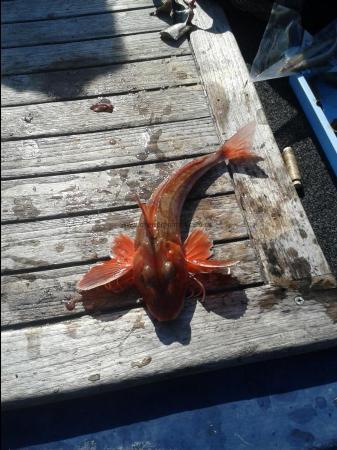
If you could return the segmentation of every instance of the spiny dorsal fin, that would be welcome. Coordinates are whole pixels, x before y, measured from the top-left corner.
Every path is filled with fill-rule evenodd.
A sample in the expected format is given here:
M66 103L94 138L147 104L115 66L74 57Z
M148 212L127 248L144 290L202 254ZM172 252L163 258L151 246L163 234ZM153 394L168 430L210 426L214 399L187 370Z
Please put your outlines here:
M144 222L148 236L151 238L155 237L154 236L154 231L153 226L155 209L155 205L156 204L152 203L147 204L142 202L141 201L137 194L136 196L137 202L143 214L144 220Z

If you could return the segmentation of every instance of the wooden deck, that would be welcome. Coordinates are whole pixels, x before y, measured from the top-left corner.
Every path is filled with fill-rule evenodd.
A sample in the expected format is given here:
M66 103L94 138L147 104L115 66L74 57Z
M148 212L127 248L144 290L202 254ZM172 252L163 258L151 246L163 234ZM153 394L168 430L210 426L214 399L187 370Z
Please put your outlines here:
M162 42L158 33L167 24L151 14L153 5L151 0L52 0L12 0L3 2L2 157L2 402L7 407L61 399L187 373L330 346L337 344L337 295L336 284L285 169L278 149L236 43L221 9L214 2L198 1L194 22L198 26L189 39L174 45ZM65 309L64 302L74 294L75 283L90 265L107 257L112 236L122 231L134 234L139 216L133 194L137 192L144 201L164 178L188 159L213 151L218 144L252 119L258 123L253 149L265 159L255 167L245 168L233 167L231 175L225 165L219 165L196 186L185 205L182 221L184 235L195 226L203 226L215 243L215 257L241 259L225 286L214 278L208 280L208 295L205 306L189 299L180 318L172 324L155 324L137 303L137 295L133 290L101 304L101 312L90 315L79 304L72 313ZM95 113L89 109L99 96L109 97L114 107L113 113Z

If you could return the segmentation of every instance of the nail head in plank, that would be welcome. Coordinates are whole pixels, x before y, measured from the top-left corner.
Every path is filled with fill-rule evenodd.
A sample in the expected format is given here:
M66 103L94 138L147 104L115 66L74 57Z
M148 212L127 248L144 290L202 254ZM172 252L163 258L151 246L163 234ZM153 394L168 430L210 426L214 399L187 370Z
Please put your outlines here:
M1 326L15 326L36 321L48 321L58 318L67 317L71 314L85 313L82 304L78 304L73 312L69 314L63 303L74 296L76 283L90 266L84 265L44 271L36 273L28 273L6 276L2 276ZM241 262L231 269L232 278L220 279L216 285L211 278L206 286L208 292L217 291L230 288L234 286L254 284L262 282L260 270L255 253L248 240L218 244L213 248L213 259L236 259ZM106 304L100 302L100 308L111 310L125 308L136 307L139 294L131 289L118 295L109 294L109 299ZM101 298L101 294L97 300Z
M4 331L2 335L2 402L8 407L85 395L89 393L153 381L157 379L254 361L336 345L337 339L336 309L332 309L336 298L336 290L312 292L304 295L302 292L264 286L209 296L205 306L193 301L188 301L181 315L173 325L152 323L143 308L92 317L87 316L56 324ZM300 306L293 301L298 294L304 297L304 304Z
M144 91L136 93L108 97L112 104L114 109L112 113L97 113L89 109L96 101L92 99L50 103L2 108L2 139L22 138L91 132L148 125L159 123L208 117L209 111L202 87L195 85L156 91Z
M29 270L33 268L44 268L58 264L63 264L89 261L99 258L108 256L112 237L122 232L129 234L133 237L139 218L139 209L128 209L127 210L58 219L38 221L29 223L15 223L2 226L2 267L3 271L14 270ZM212 240L230 240L247 237L247 230L239 207L233 194L216 197L209 197L196 201L186 202L181 221L184 234L190 222L191 229L197 226L203 226Z
M131 63L126 63L116 66L109 66L88 68L58 72L48 72L32 74L6 76L2 78L2 88L1 101L3 106L48 102L55 100L72 99L80 97L109 95L142 90L171 87L188 84L198 83L199 79L192 55Z
M316 240L311 226L284 166L282 158L264 114L261 104L237 44L221 7L217 3L200 0L195 11L194 22L198 28L191 35L191 42L218 129L221 136L228 137L240 127L253 119L257 122L254 145L254 151L265 159L256 167L234 169L234 179L236 190L240 196L248 226L263 265L267 279L272 283L286 287L296 287L297 280L327 277L335 285L330 269ZM211 27L213 32L208 32Z

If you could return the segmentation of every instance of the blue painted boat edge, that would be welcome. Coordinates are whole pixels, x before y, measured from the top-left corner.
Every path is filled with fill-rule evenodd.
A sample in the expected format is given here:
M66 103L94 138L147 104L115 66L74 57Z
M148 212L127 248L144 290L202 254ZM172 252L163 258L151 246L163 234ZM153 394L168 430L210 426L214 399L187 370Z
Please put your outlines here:
M332 129L323 111L316 103L316 99L309 85L304 76L289 76L289 82L297 98L300 103L305 114L314 131L317 138L331 166L336 177L337 175L337 138Z
M265 450L337 450L337 404L336 400L337 384L337 367L336 348L229 368L183 377L117 391L50 404L2 412L3 423L2 450L22 449L28 450L106 450L110 449L141 450Z

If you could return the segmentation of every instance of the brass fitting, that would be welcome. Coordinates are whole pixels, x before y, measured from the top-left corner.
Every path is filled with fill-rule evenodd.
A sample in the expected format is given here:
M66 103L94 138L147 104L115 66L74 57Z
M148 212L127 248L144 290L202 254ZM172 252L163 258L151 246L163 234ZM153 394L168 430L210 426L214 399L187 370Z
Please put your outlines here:
M282 151L282 156L288 172L292 181L294 186L298 193L302 193L302 185L301 178L297 163L293 149L289 146L290 147L285 147Z

